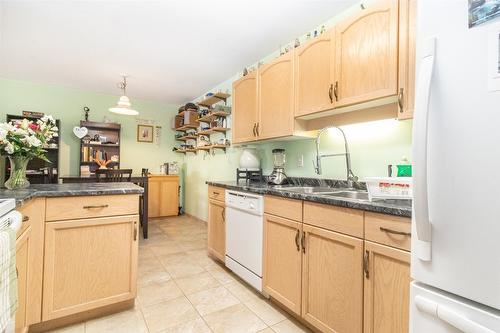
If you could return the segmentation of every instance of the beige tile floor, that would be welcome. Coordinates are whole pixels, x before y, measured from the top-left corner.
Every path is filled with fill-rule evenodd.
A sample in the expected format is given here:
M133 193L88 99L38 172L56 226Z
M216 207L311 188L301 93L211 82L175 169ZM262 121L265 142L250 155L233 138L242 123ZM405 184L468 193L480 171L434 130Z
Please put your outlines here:
M139 248L138 293L134 309L89 321L54 331L58 333L189 333L220 332L235 333L244 332L281 333L310 332L270 302L256 293L242 281L206 255L206 239L207 229L206 224L190 217L183 216L153 221L150 224L150 234L147 240L141 239Z

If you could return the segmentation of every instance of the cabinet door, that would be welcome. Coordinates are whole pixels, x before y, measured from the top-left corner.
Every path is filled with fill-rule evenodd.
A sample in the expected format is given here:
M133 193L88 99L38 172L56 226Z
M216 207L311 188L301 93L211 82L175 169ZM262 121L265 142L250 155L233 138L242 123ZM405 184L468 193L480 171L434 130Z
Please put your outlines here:
M31 227L29 227L16 239L16 267L18 279L18 308L15 317L15 332L18 333L27 331L28 323L28 319L27 317L29 305L28 298L28 291L29 285L28 280L28 276L30 272L29 259L31 240Z
M256 140L256 136L255 127L258 121L257 100L257 79L256 70L233 83L232 116L232 127L233 142L236 143L251 141Z
M41 322L42 297L43 259L44 226L45 222L45 198L38 198L30 201L18 209L23 217L21 232L18 237L17 243L18 253L17 264L18 273L20 277L19 284L18 283L20 300L25 300L24 304L20 303L18 312L25 313L19 317L25 317L24 321L27 326Z
M179 204L178 193L178 178L174 177L162 177L160 184L160 216L174 216L178 215L178 208Z
M136 292L137 259L138 241L138 215L103 218L85 219L46 223L45 253L43 289L43 311L42 316L44 321L61 317L135 298Z
M358 333L362 332L363 308L363 240L304 224L303 228L305 236L305 251L303 256L302 295L302 315L305 320L323 332L350 333Z
M397 94L398 78L398 0L379 0L366 5L365 9L360 9L358 13L350 16L336 25L335 41L336 45L336 66L335 77L338 82L336 93L338 99L337 106L349 105Z
M399 0L399 23L399 92L399 106L398 119L402 120L407 119L411 119L413 116L415 97L415 70L416 48L416 0Z
M264 139L275 138L292 135L293 133L294 114L293 103L293 51L281 56L270 63L259 68L258 73L258 99L259 119L257 127L257 134L259 139Z
M366 241L365 242L365 257L364 304L364 333L407 333L409 329L409 295L411 278L410 277L410 253L408 252Z
M295 108L295 116L301 116L334 108L334 98L333 94L334 82L334 55L335 57L334 30L327 32L316 38L306 44L301 46L295 50L294 68Z
M160 191L161 185L159 180L155 178L151 177L149 178L148 187L148 213L149 217L157 217L161 216L160 213Z
M210 253L221 261L225 261L225 203L220 201L214 200L209 200L209 206L208 229L208 248Z
M267 214L264 214L264 228L263 289L268 294L290 310L299 315L301 312L301 276L302 264L300 244L301 223Z

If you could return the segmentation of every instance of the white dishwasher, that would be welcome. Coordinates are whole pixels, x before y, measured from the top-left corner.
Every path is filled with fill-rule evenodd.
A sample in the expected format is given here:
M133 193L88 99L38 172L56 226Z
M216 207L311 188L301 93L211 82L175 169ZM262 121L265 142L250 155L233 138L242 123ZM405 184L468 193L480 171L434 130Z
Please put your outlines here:
M225 265L236 274L255 288L262 292L262 283L263 229L263 198L262 196L249 193L233 191L226 191L226 256Z

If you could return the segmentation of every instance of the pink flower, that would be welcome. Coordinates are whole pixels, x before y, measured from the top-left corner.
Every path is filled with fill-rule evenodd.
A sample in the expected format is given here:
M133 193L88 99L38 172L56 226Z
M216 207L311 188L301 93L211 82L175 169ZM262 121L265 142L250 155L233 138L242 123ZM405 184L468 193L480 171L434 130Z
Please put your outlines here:
M39 129L39 125L38 125L34 123L30 123L29 126L29 128L35 131Z

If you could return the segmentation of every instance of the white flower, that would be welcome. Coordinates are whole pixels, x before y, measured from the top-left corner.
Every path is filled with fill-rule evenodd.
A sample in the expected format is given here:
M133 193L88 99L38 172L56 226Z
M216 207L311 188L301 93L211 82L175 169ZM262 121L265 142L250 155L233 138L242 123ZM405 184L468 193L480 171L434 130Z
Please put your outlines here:
M27 143L29 146L33 146L36 147L40 146L42 143L37 137L33 136L27 136L26 138L22 140L22 141Z
M25 130L27 130L29 127L29 121L27 119L23 119L21 122L20 127Z
M1 141L5 140L8 133L9 132L5 129L0 127L0 141Z
M44 115L41 119L43 122L48 123L55 123L55 122L54 118L50 115Z
M14 147L9 141L5 147L5 151L9 154L13 154L14 152Z

